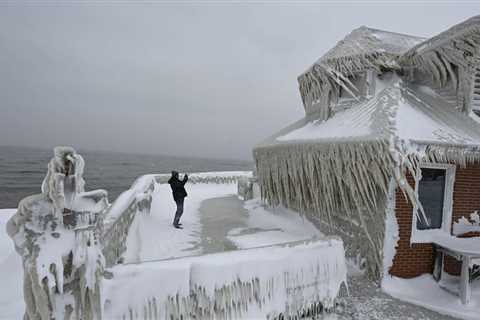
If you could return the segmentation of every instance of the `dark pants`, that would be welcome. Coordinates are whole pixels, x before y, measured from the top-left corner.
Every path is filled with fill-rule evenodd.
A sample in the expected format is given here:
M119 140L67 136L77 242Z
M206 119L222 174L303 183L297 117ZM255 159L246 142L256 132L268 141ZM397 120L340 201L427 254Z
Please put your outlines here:
M175 200L177 207L177 208L175 216L173 223L175 225L177 225L180 221L180 219L183 213L184 205L184 198L180 198Z

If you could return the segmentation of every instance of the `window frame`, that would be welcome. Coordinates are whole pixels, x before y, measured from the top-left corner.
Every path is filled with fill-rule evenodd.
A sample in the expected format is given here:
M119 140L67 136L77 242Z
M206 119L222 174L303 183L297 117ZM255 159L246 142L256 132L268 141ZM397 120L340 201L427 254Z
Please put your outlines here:
M430 243L433 236L439 232L451 234L451 228L453 213L453 197L455 177L456 169L456 165L452 164L436 163L420 163L420 169L440 169L445 170L445 177L444 198L442 216L442 224L440 228L436 229L431 229L421 230L417 229L417 214L418 206L414 205L412 213L412 226L410 242L413 243ZM419 194L418 193L419 183L421 179L421 171L416 180L415 187L415 194L418 198Z
M355 76L362 78L362 87L356 89L360 89L355 97L341 97L342 92L346 90L341 86L339 90L339 95L336 104L339 106L346 105L358 102L359 99L362 99L369 95L373 95L375 91L375 82L373 76L373 70L366 70L361 72L357 72Z

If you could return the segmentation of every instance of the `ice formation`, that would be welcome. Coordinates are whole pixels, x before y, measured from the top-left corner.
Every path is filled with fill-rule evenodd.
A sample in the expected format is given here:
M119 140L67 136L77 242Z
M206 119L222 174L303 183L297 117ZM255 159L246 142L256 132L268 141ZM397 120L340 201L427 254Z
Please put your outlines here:
M453 163L461 166L480 161L480 132L476 117L472 116L472 101L480 99L471 80L475 78L479 81L478 59L480 15L470 19L428 40L364 27L355 30L322 57L297 79L305 110L305 117L256 146L254 155L262 197L273 206L282 205L304 213L319 223L324 232L339 234L350 240L345 243L349 255L360 255L368 260L369 274L379 280L383 272L385 223L385 214L388 210L389 185L392 180L417 210L417 214L423 214L423 208L414 189L406 179L409 175L417 182L421 177L420 166L424 163ZM341 90L351 93L353 103L344 104L341 100ZM441 90L453 91L454 101ZM354 85L358 77L361 84Z
M14 242L16 250L23 260L24 274L24 296L26 308L24 320L74 319L101 319L100 288L104 265L104 260L99 243L99 238L103 222L101 215L108 204L106 191L101 190L84 192L83 168L84 162L82 157L69 147L57 147L54 151L54 156L49 163L47 174L42 185L42 193L25 198L20 203L16 213L7 223L7 232Z
M454 222L453 227L453 234L456 235L460 235L472 232L476 233L480 233L480 216L478 212L479 211L476 211L472 213L471 212L470 219L464 218L466 217L461 217L458 221Z
M197 257L121 267L114 269L115 282L106 283L106 301L105 315L110 318L151 319L250 319L254 318L279 319L302 315L313 315L334 307L334 302L342 287L346 285L346 268L342 241L335 239L326 239L313 242L300 242L295 245L283 246L227 252Z
M438 87L443 87L450 83L457 94L456 106L466 115L470 115L472 110L472 87L473 75L476 71L478 64L478 53L480 46L480 38L479 34L480 28L480 16L475 16L467 20L428 40L417 45L404 54L399 61L404 67L412 70L416 68L429 75Z

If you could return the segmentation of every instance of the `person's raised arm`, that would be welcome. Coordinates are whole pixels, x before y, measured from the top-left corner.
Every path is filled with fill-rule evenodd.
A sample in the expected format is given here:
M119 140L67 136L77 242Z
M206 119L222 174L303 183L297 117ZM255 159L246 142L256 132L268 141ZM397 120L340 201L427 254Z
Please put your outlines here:
M182 183L184 186L185 184L188 180L188 175L186 174L185 173Z

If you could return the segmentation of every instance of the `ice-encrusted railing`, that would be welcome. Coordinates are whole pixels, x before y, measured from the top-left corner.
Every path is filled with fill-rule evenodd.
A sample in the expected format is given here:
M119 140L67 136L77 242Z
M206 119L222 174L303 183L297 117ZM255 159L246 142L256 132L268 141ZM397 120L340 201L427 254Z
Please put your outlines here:
M119 196L107 210L104 220L104 228L102 236L103 254L105 257L107 267L117 263L126 249L126 241L129 230L136 213L149 213L152 201L152 196L156 184L160 184L167 183L170 176L169 174L150 174L139 177L133 184L132 187L121 194ZM189 176L188 183L194 184L201 183L209 183L224 184L235 183L241 179L251 176L251 172L233 171L231 172L220 172L194 173Z
M334 310L336 299L342 292L346 293L346 268L343 243L339 238L325 238L319 240L299 241L285 245L277 245L154 262L121 266L114 270L115 281L105 287L105 316L110 319L279 319L311 319L327 310Z

